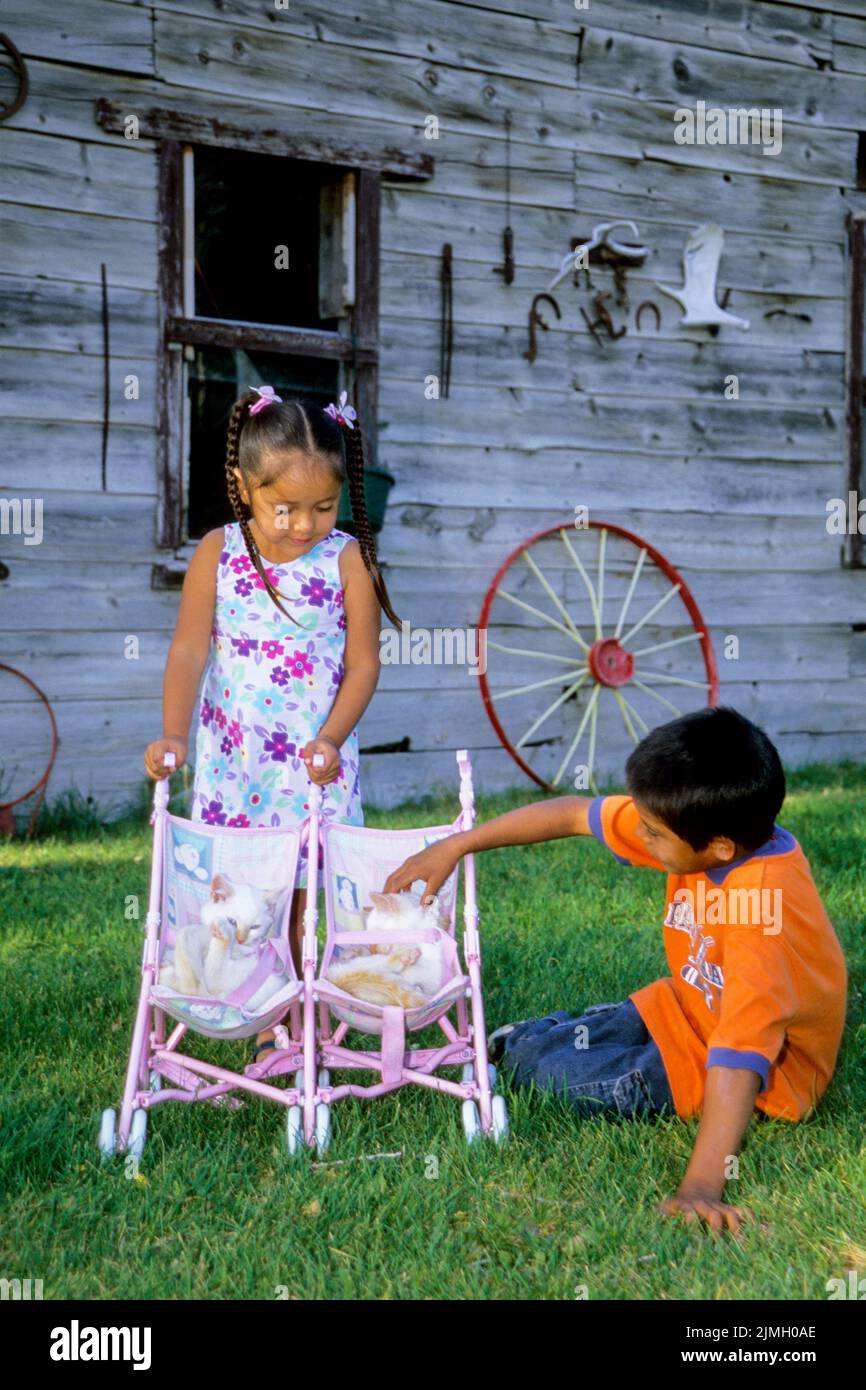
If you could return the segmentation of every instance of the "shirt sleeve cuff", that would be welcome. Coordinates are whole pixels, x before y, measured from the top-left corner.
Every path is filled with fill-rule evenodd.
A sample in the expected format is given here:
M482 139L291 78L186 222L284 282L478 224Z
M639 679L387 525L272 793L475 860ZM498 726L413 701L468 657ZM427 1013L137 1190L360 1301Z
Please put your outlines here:
M602 808L605 798L604 796L598 796L591 801L589 809L589 825L591 833L613 854L620 864L631 866L631 861L621 856L612 850L605 837L602 818Z
M756 1052L739 1050L723 1047L715 1047L709 1049L707 1060L707 1069L714 1066L722 1066L730 1068L751 1070L758 1073L762 1082L761 1091L766 1090L768 1085L769 1071L769 1062L763 1055Z

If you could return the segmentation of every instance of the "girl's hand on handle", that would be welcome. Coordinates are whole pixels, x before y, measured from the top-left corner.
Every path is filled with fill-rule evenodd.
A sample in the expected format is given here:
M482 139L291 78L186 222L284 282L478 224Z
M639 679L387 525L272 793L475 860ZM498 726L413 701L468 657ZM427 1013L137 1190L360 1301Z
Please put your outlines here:
M306 766L309 779L315 784L322 786L335 782L340 775L341 763L339 746L332 739L320 735L306 744L302 752L302 758Z
M147 774L154 780L161 780L169 776L171 772L178 769L186 762L187 754L187 740L177 737L169 737L160 739L150 743L145 751L144 764ZM173 752L175 756L175 769L164 767L164 756L165 752Z
M421 880L425 882L424 901L435 895L452 874L463 853L460 842L463 836L458 833L427 847L422 851L410 857L388 877L382 890L387 893L408 890L416 880Z

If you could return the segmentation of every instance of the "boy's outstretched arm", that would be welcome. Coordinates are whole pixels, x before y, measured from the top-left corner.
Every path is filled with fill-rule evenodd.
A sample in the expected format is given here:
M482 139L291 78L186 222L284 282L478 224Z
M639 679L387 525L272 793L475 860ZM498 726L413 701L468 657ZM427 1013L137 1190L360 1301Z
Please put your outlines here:
M753 1070L715 1066L708 1070L701 1119L694 1150L684 1177L675 1195L661 1204L660 1211L667 1215L682 1213L689 1219L696 1217L705 1222L716 1233L726 1227L736 1234L742 1220L750 1214L746 1209L725 1203L722 1199L730 1159L737 1153L754 1109L754 1102L761 1086L761 1077Z
M467 853L514 845L532 843L590 833L589 818L590 797L568 796L536 802L506 813L466 831L449 836L408 859L390 875L384 886L384 892L397 892L409 888L417 879L426 882L425 896L434 895L453 871L461 857Z

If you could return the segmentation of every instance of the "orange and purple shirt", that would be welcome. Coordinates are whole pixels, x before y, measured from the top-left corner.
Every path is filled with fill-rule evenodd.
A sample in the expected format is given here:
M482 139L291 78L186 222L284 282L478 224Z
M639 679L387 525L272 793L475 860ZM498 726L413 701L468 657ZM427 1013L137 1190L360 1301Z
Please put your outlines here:
M754 1070L762 1080L755 1107L772 1116L798 1121L810 1112L829 1083L837 1058L845 1017L847 974L842 949L817 891L807 859L795 837L778 825L769 841L736 862L700 873L667 875L664 935L670 975L630 994L662 1056L678 1115L685 1119L701 1110L707 1068L718 1066ZM638 836L639 815L631 797L619 795L594 798L589 811L590 830L622 863L665 870Z

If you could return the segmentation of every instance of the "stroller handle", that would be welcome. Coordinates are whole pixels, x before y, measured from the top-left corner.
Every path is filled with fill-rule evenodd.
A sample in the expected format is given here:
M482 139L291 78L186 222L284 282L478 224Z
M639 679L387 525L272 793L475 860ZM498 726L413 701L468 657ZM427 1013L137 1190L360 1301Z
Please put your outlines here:
M176 769L176 754L170 750L166 750L163 756L163 767L172 770ZM323 766L325 762L325 756L321 753L315 753L312 759L312 766L317 767Z
M169 778L164 778L157 781L154 794L154 809L151 819L152 825L158 811L164 811L168 808L169 796ZM163 755L163 767L170 772L176 769L176 754L171 750L166 750ZM314 800L316 810L321 804L322 789L311 783L310 788L310 793ZM325 762L325 754L315 753L312 759L312 766L317 767L323 766Z

